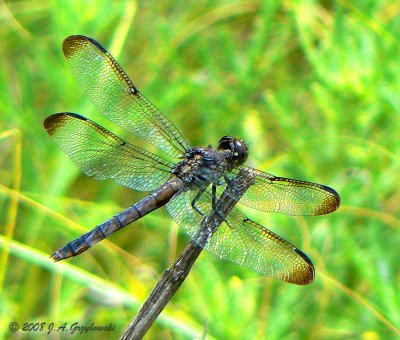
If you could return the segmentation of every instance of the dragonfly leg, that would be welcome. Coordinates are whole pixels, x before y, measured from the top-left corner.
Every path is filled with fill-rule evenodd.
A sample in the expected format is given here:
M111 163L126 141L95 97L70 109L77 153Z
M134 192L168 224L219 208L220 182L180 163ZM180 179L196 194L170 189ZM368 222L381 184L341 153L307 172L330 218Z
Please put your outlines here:
M206 214L198 207L196 203L199 199L202 194L203 194L206 189L207 188L201 188L197 193L191 202L191 205L194 210L204 217Z
M216 209L216 186L213 182L212 187L212 208L214 212Z

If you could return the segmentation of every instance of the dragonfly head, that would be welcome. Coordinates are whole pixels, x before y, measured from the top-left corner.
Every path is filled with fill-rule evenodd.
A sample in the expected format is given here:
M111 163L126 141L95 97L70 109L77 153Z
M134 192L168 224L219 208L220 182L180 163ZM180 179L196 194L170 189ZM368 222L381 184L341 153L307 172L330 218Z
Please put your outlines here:
M234 165L240 165L244 163L247 159L248 155L248 147L246 143L241 139L238 139L234 137L228 136L223 136L218 143L218 145L217 149L223 151L225 150L230 151L230 159L233 161Z

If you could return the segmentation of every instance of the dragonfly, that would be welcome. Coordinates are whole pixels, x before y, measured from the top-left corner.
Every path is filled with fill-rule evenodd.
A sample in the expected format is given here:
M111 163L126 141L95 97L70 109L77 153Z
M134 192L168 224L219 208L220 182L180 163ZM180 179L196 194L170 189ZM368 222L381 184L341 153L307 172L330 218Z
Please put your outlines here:
M301 285L310 284L315 278L314 264L306 254L278 235L244 215L238 207L242 205L266 212L271 212L289 215L324 215L334 211L340 206L340 197L335 190L327 186L310 182L276 176L245 165L249 151L244 140L230 136L221 137L216 147L192 147L169 119L140 92L110 53L97 41L87 36L73 35L63 41L63 53L76 79L94 105L104 116L158 150L154 153L127 142L93 121L76 113L62 112L51 115L44 120L44 127L58 145L86 175L99 180L109 179L133 189L150 193L140 201L54 252L51 257L57 262L80 254L108 236L164 205L171 216L196 244L221 258L249 268L258 273L290 283Z

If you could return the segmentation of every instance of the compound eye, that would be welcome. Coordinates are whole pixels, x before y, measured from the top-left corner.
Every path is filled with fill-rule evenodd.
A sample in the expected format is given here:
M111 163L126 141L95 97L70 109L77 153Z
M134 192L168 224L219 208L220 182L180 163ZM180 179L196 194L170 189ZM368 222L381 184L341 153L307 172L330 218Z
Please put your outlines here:
M235 163L238 165L244 164L248 157L248 148L245 142L242 140L235 139L234 143L235 145L235 149L234 153Z
M231 158L236 166L244 163L247 159L248 155L248 148L246 144L243 140L240 140L230 136L225 136L220 139L220 140L218 144L218 150L229 150L231 153Z
M234 137L227 136L223 136L218 143L218 145L217 149L220 150L229 150L233 152L234 152Z

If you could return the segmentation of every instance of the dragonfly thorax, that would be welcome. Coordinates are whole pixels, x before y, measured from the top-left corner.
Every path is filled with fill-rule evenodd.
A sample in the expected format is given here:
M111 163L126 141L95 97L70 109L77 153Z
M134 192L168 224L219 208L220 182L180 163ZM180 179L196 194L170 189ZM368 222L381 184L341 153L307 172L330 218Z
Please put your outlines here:
M223 136L218 143L217 150L226 151L224 150L230 151L228 157L236 166L245 163L248 157L248 147L244 140L229 136Z

